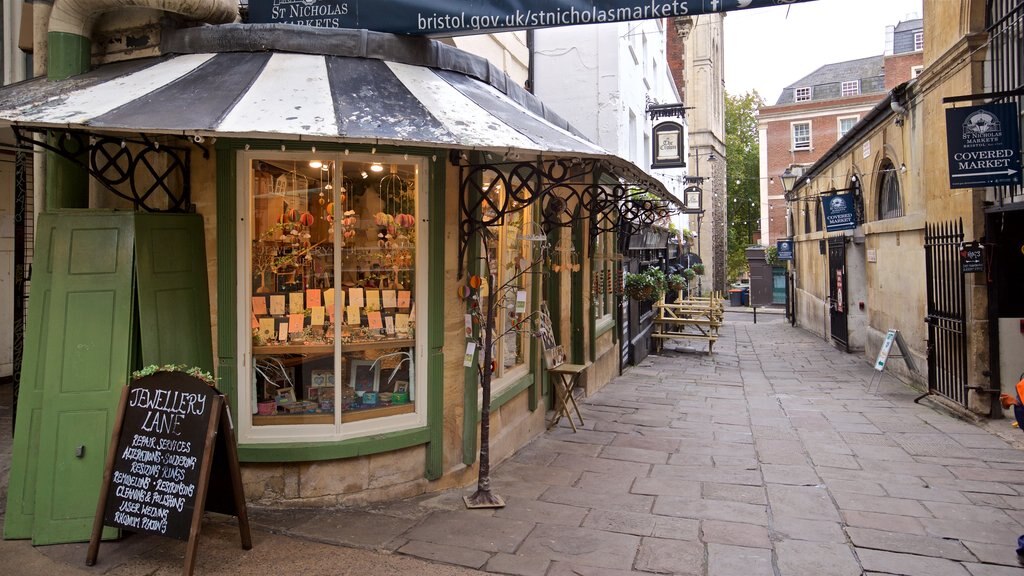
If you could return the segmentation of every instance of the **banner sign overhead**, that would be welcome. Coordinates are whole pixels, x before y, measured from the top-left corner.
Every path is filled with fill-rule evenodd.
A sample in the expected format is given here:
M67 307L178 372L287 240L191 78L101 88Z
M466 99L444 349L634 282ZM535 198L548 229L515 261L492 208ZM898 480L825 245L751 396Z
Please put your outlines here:
M280 23L329 28L350 28L411 35L451 35L470 34L499 30L509 30L617 22L719 13L735 10L801 3L809 0L570 0L555 2L548 0L478 0L469 2L448 0L249 0L249 23Z
M825 220L825 227L827 232L835 232L845 230L854 229L858 224L854 207L853 195L849 193L845 193L822 197L822 204Z
M781 261L789 261L794 259L794 254L793 250L794 248L792 239L787 238L783 240L778 240L776 245L777 259Z
M1017 103L1012 102L946 109L948 161L951 189L1021 184L1021 142L1018 124L1019 120Z

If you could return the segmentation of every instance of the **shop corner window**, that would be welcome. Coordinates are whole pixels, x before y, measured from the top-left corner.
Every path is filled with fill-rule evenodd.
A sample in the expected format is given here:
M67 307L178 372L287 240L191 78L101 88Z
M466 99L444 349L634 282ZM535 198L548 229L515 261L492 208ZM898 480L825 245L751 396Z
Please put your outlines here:
M422 333L417 306L425 291L425 268L417 263L425 232L419 216L426 165L405 157L344 155L336 153L303 154L244 152L239 175L243 192L240 227L245 229L240 272L240 352L248 351L249 363L241 363L239 395L243 440L252 441L309 436L333 440L364 429L379 432L385 426L405 427L422 420L415 407L426 398L418 377L422 367L417 335Z

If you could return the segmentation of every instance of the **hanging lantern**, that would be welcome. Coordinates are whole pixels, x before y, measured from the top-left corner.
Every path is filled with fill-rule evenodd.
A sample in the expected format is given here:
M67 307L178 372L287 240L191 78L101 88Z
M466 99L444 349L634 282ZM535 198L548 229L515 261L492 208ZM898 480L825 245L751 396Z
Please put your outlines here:
M326 205L326 212L328 215L333 216L335 208L333 207L335 206L333 202L331 202Z
M314 216L309 212L305 212L300 215L299 223L304 226L312 226L315 221Z

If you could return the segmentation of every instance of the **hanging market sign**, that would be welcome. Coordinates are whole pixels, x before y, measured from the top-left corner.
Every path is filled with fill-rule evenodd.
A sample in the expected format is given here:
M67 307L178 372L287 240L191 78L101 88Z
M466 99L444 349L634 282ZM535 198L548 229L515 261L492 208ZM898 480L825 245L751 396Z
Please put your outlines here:
M653 127L653 149L651 169L687 167L683 156L683 139L684 133L683 126L677 122L671 121L663 121Z
M777 259L781 261L794 260L793 243L792 239L786 239L784 240L778 240L776 245Z
M950 188L965 188L1021 184L1021 142L1018 124L1019 120L1017 104L1013 102L946 109L948 159L950 179Z
M472 2L453 2L449 0L249 0L249 23L281 23L328 28L351 28L412 35L446 35L469 34L499 30L512 30L629 21L726 12L735 10L801 3L809 0L572 0L554 3L549 0L492 0Z
M827 232L834 232L852 229L856 228L858 224L854 208L853 195L850 193L843 193L830 196L826 196L821 198L825 219L825 227Z

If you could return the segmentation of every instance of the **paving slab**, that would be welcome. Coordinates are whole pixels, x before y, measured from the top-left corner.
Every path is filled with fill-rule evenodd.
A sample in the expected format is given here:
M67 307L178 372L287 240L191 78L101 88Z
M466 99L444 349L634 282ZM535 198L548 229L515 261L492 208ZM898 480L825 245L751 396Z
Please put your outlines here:
M940 558L934 558L923 556L857 548L856 553L865 570L909 576L969 576L967 569L957 562Z
M708 544L708 574L719 576L739 576L764 575L773 574L771 551L757 548L749 548L719 544Z
M696 542L681 542L673 540L654 538L644 538L636 557L636 568L641 571L684 575L703 576L705 572L705 552L704 545Z

